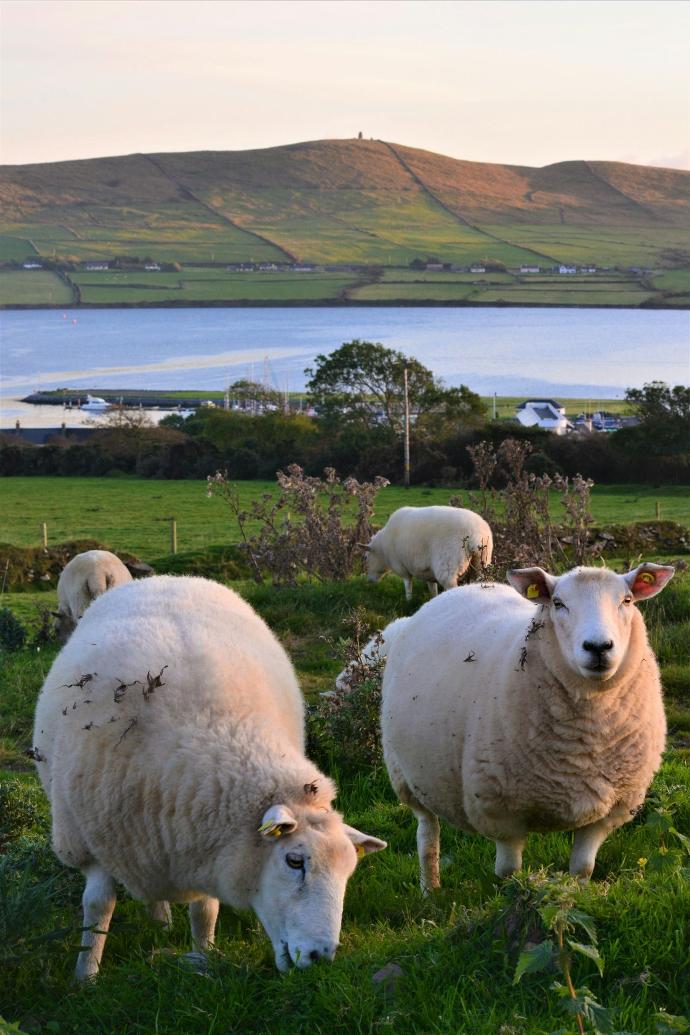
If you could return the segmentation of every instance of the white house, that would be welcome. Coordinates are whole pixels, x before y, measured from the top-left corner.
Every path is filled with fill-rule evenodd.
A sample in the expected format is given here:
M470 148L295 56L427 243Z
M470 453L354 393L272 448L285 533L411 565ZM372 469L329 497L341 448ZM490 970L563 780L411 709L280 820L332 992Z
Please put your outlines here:
M30 260L23 263L22 268L26 270L40 269L44 268L41 263L33 260Z
M536 273L537 274L541 272L540 266L524 266L524 265L520 267L520 274L532 274Z
M161 269L160 265L155 262L149 262L144 264L144 269L147 271L160 271Z
M530 399L520 404L516 410L516 417L519 423L527 427L538 427L562 436L572 429L572 424L565 418L565 408L553 399Z
M482 274L486 272L486 268L483 266L478 266L474 265L476 266L471 266L469 272L472 274Z
M559 267L559 274L574 274L578 271L575 266L561 265Z
M90 261L85 263L85 269L88 271L104 271L109 269L109 262Z
M583 266L580 270L581 273L588 274L592 274L597 272L596 266Z

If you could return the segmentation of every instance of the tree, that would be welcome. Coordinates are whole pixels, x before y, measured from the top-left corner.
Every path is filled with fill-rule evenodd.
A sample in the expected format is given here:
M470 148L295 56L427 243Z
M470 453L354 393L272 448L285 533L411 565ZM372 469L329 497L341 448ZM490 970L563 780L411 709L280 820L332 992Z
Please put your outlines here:
M266 385L246 379L240 379L229 386L228 392L231 400L237 402L241 409L256 413L261 413L267 410L283 409L284 399L280 392Z
M475 426L483 421L485 408L479 397L465 386L448 388L417 360L377 343L353 339L327 356L317 355L315 368L308 368L305 372L310 378L306 386L309 396L319 416L326 425L337 426L348 424L368 428L376 426L384 427L396 435L402 433L404 416L403 372L407 367L412 433L418 438L428 434L437 434L451 425Z
M655 381L645 384L642 389L626 389L626 401L633 405L640 422L637 426L615 433L616 442L628 451L635 453L645 452L660 456L683 455L690 457L690 387L678 385L672 388L662 381Z

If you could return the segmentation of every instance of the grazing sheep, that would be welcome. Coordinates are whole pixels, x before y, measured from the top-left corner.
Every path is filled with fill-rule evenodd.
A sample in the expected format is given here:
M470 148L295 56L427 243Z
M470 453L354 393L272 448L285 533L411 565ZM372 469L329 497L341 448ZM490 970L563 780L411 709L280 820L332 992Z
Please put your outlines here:
M306 967L317 958L333 959L338 943L345 886L359 855L384 849L386 843L346 826L331 806L336 787L304 756L304 706L294 671L281 645L252 608L233 591L206 579L162 576L132 583L100 598L90 607L48 674L36 707L33 756L52 809L52 846L63 863L81 869L87 879L83 899L85 935L76 970L80 980L96 976L116 898L116 880L134 897L152 904L156 917L166 919L166 901L188 901L194 947L201 951L212 943L219 902L254 909L272 941L277 968Z
M358 659L351 662L340 672L335 681L336 692L346 693L351 690L351 677L357 667L370 664L375 665L386 657L393 641L408 620L405 616L393 621L380 633L371 638L363 648ZM335 691L327 691L323 696L333 695Z
M58 600L58 611L53 613L55 618L55 632L60 643L65 644L73 632L78 622L93 600L110 589L131 581L132 577L126 566L114 553L102 550L90 550L77 555L68 562L60 575L57 588Z
M433 506L424 508L404 507L393 512L384 527L373 536L367 547L366 561L370 581L377 581L389 568L404 580L406 600L412 598L412 581L415 577L426 580L432 597L437 595L437 583L444 589L454 588L468 571L477 574L492 561L493 541L491 528L481 516L469 510L447 506Z
M390 779L400 799L411 807L418 819L417 842L424 890L439 886L439 816L458 828L480 833L496 842L496 873L502 877L519 869L527 833L575 829L569 871L587 879L592 873L597 851L609 832L633 818L661 761L666 729L658 669L636 602L658 594L674 573L674 568L647 563L622 576L605 569L577 568L557 578L536 567L508 572L511 585L463 586L427 603L411 618L389 653L384 674L382 696L382 741Z

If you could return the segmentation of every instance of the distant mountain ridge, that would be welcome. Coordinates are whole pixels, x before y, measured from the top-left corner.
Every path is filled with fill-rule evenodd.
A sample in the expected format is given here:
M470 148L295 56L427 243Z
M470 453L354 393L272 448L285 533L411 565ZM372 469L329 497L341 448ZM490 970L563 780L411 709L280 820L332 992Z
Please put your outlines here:
M568 161L539 168L465 161L385 141L352 139L316 141L248 151L143 154L0 168L0 258L19 258L24 244L38 254L77 259L133 255L186 262L245 261L406 264L416 257L463 263L490 257L514 266L526 262L591 262L603 265L690 266L690 172L612 162Z

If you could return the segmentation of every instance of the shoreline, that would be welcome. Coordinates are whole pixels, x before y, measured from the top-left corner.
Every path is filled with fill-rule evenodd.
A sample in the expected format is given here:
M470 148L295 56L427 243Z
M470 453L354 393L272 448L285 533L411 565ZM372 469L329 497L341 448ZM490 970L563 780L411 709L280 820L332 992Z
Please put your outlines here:
M690 311L690 305L670 305L649 301L637 305L621 304L598 305L593 303L508 302L496 301L490 302L455 300L369 300L361 301L335 298L328 300L294 300L182 301L73 303L9 303L0 305L0 311L50 310L65 311L125 309L174 309L223 308L227 309L286 308L342 308L347 309L392 308L527 309L531 308L554 309L564 309Z

